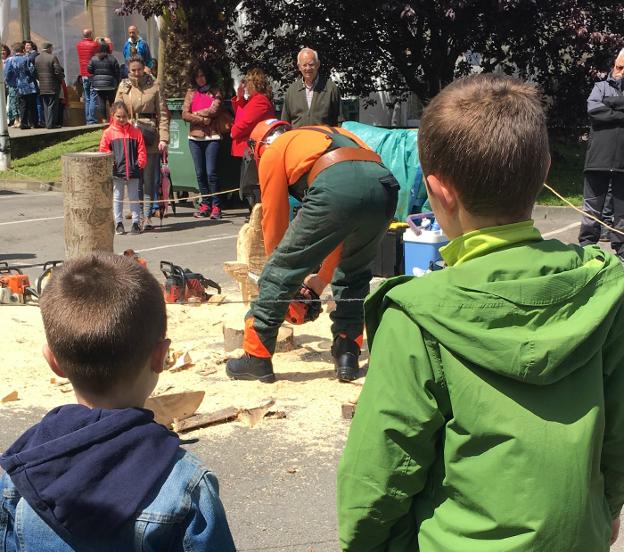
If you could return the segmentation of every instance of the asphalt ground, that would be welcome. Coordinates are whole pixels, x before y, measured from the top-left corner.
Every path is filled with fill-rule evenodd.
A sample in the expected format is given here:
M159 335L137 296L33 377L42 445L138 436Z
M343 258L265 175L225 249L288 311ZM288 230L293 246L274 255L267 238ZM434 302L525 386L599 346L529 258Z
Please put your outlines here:
M218 476L223 500L238 551L259 551L332 552L338 550L335 508L335 471L349 427L345 420L336 420L333 449L314 450L282 441L279 431L265 424L261 431L240 427L226 439L203 437L183 445L200 457ZM195 220L190 206L181 206L177 217L165 219L161 229L137 236L127 235L114 238L115 251L133 248L146 258L149 268L157 274L159 261L164 259L200 272L232 289L234 285L222 271L222 261L236 259L236 235L244 222L245 210L226 211L223 221ZM10 264L31 265L23 270L33 278L39 274L42 262L63 258L62 194L58 192L0 191L0 260L7 260ZM556 207L537 207L533 218L545 237L574 243L578 234L579 214L572 209ZM26 429L38 421L45 412L41 410L23 410L13 407L0 409L0 450L4 450ZM624 537L611 550L624 552Z

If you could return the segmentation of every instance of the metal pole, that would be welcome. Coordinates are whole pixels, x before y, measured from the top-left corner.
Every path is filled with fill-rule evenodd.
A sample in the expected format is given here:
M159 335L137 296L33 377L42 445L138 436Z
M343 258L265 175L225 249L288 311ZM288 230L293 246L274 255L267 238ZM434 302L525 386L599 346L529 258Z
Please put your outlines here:
M68 48L66 42L65 17L65 11L64 6L65 0L60 0L61 22L62 43L63 65L64 70L67 71L67 52Z
M4 66L2 62L0 73L0 171L5 171L9 169L11 157L10 150L10 140L8 130L7 111L4 78ZM7 34L9 6L11 0L0 0L0 27L1 39L4 43Z

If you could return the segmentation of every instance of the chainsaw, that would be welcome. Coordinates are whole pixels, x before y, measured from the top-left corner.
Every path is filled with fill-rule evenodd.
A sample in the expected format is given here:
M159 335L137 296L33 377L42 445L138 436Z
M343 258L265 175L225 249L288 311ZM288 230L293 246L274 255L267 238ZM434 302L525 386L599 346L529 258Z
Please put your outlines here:
M23 274L19 268L9 266L7 262L0 262L0 304L24 304L29 296L37 296L36 292L30 286L30 282L28 276Z
M214 281L206 278L202 275L180 267L170 262L165 261L161 261L160 268L165 277L164 294L165 302L170 303L203 302L208 300L212 294L207 293L206 288L210 287L216 290L219 295L221 292L221 287Z

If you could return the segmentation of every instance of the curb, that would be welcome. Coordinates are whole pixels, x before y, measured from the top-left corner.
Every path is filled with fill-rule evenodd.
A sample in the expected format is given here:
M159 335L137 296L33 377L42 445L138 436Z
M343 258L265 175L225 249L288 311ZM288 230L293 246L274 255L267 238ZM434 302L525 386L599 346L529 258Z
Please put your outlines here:
M51 191L55 189L55 183L53 182L32 181L24 180L0 180L0 190L5 191Z

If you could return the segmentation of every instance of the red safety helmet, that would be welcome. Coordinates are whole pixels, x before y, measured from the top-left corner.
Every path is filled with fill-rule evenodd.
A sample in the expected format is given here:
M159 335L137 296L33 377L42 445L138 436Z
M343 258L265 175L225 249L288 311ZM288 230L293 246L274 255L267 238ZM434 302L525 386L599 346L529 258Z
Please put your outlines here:
M292 129L292 127L288 122L276 119L268 119L257 124L251 133L248 143L253 152L257 164L267 146L271 144L280 135Z

